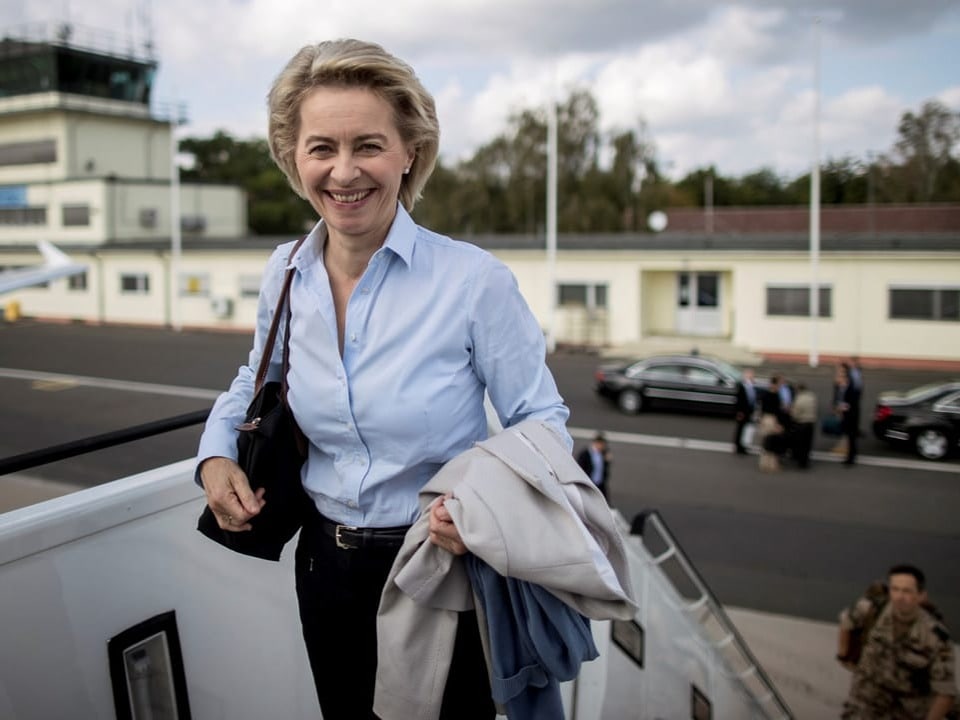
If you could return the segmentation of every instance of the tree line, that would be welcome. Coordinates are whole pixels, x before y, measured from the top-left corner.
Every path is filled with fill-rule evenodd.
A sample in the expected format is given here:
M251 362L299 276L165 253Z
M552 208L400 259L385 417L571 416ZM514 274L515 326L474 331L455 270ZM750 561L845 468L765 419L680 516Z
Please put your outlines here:
M606 134L600 131L598 104L587 89L575 89L558 106L558 232L609 232L646 231L646 216L654 210L670 207L796 205L809 203L810 173L788 179L765 167L738 177L722 176L714 166L699 168L674 182L661 173L654 141L645 125ZM511 116L504 132L477 149L470 158L449 165L440 160L414 213L416 220L434 230L458 236L492 233L542 233L546 204L547 124L543 110L525 109ZM953 152L960 139L960 114L931 99L916 112L904 112L897 126L897 139L888 152L867 159L847 157L829 159L820 167L822 204L960 202L960 162ZM296 196L271 160L266 139L237 139L220 130L210 138L186 137L179 142L180 151L193 157L192 167L182 170L182 180L239 184L248 194L248 224L254 234L294 234L313 224L316 215L306 202Z

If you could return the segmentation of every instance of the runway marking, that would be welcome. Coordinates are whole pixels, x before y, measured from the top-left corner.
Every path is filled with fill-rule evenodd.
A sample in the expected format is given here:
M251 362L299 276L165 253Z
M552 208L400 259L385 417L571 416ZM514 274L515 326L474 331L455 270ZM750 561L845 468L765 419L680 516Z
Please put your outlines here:
M608 441L628 444L681 449L686 449L731 454L733 445L729 442L704 440L700 439L609 431L603 431ZM937 462L906 458L861 455L857 456L857 465L960 474L960 464L947 462ZM813 451L811 456L814 460L837 463L841 462L843 458L829 451ZM567 427L572 437L588 440L596 435L597 429Z
M179 386L117 380L93 377L4 368L0 368L0 378L16 379L32 381L35 388L45 390L57 389L61 390L71 386L82 386L124 391L189 398L213 400L217 398L221 391Z
M77 386L77 383L73 381L53 380L34 380L31 387L36 390L43 391L54 392L73 388Z
M222 391L190 387L117 380L102 378L6 368L0 368L0 378L26 380L43 384L45 390L64 389L71 385L198 399L215 400ZM727 442L670 436L604 431L605 436L611 441L628 444L731 454L731 444ZM857 459L858 465L960 474L960 464L926 461L904 458L859 455ZM589 440L596 434L596 429L568 427L571 437ZM838 463L842 458L830 452L815 451L810 455L815 460Z

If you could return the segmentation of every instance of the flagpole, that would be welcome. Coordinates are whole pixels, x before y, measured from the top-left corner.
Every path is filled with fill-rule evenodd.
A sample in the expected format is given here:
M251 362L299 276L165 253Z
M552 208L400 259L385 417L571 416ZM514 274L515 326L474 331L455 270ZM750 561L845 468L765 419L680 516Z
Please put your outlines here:
M819 362L818 349L819 293L820 213L820 37L820 17L814 17L814 72L813 143L813 156L810 186L810 264L811 279L809 306L810 310L811 332L809 358L810 367L817 367Z
M547 333L547 353L553 353L556 347L556 336L555 332L557 295L556 280L557 216L557 148L558 141L557 111L554 93L551 93L547 110L547 168L546 191L546 255L549 301L549 311Z

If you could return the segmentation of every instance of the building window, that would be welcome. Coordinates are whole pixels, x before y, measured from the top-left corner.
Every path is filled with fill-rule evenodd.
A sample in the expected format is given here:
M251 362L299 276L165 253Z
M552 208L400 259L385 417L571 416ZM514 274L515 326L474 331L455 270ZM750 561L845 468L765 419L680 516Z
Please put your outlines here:
M157 226L158 213L156 208L141 208L139 212L139 223L142 228L153 228Z
M149 276L146 274L121 274L120 279L121 293L128 294L149 294Z
M209 276L206 274L189 274L180 274L179 289L179 293L181 297L207 297L209 294Z
M558 304L563 307L584 307L591 310L607 307L607 286L603 284L559 284L558 289Z
M0 166L19 165L56 162L57 158L56 151L56 143L54 139L36 141L0 144Z
M45 225L47 220L46 215L46 207L20 207L14 208L0 207L0 225L16 226L37 225Z
M202 233L206 228L206 218L202 215L183 215L180 222L182 231L190 233Z
M69 226L90 226L90 209L89 205L83 204L62 205L62 225L66 227Z
M68 291L86 291L88 287L87 273L85 272L80 273L68 276Z
M810 317L810 286L766 286L766 314L770 316L791 317ZM832 287L820 285L819 290L819 317L824 318L832 317Z
M942 321L960 321L960 288L935 288L891 287L889 291L889 319L929 320Z
M258 298L261 281L261 275L241 275L239 278L239 291L240 297L251 298Z

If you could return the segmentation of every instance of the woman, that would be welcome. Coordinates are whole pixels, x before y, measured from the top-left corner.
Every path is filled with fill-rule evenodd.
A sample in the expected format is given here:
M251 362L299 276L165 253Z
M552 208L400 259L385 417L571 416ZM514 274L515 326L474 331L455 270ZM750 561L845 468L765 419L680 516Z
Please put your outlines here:
M374 44L340 39L302 48L281 72L268 95L270 153L295 190L322 217L289 263L297 270L290 290L289 404L310 445L301 481L313 504L296 549L296 584L304 637L324 718L370 718L376 665L375 617L381 591L406 529L419 514L418 491L444 463L486 437L485 390L505 427L532 417L551 423L572 448L565 426L569 413L544 362L544 339L509 270L487 252L418 227L408 215L433 169L440 142L434 102L409 66ZM269 497L255 496L236 462L236 430L252 395L253 377L262 352L273 353L269 380L280 377L281 352L263 346L293 242L278 247L268 262L262 283L254 345L247 363L215 405L200 443L199 470L209 504L223 528L243 532ZM443 718L495 717L475 617L461 618L443 706ZM467 551L441 501L430 509L430 541L457 555Z

